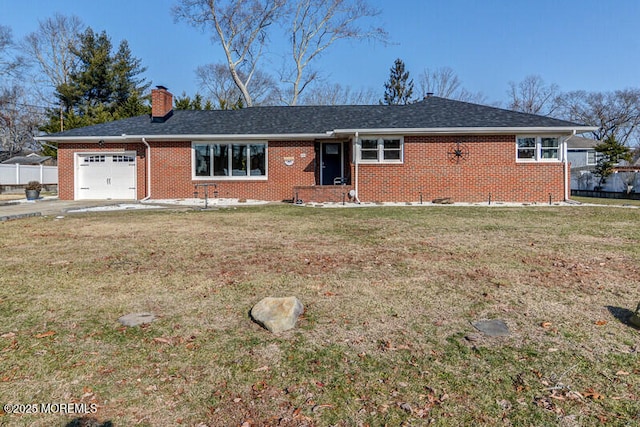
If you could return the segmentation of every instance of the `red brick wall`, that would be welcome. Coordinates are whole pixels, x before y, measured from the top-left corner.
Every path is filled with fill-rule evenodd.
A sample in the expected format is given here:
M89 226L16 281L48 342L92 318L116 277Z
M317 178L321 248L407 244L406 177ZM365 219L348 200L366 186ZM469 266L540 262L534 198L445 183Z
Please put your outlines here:
M105 143L101 146L96 143L61 143L58 149L58 198L65 200L74 200L74 178L75 174L74 163L75 152L86 153L136 151L136 176L137 198L140 199L144 198L146 193L146 176L145 172L146 168L145 147L143 143Z
M548 202L550 193L553 201L559 201L564 199L563 168L562 163L516 163L515 136L408 136L404 139L404 164L359 164L359 199L364 202L386 201L413 202L419 201L421 192L424 202L437 198L449 197L456 201L476 202L487 201L491 195L492 201L537 202ZM313 141L269 141L268 146L268 180L192 180L192 142L150 142L151 148L151 199L193 198L196 183L216 182L219 197L270 200L289 200L295 197L295 187L315 186L315 153ZM146 170L145 147L142 143L120 144L105 144L102 148L96 144L62 143L59 149L59 198L74 199L74 152L87 152L137 150L137 192L139 200L146 195ZM457 163L450 161L448 153L457 142L465 144L469 151L468 158ZM285 158L294 158L294 165L285 166ZM351 186L355 186L355 174L352 170Z
M151 148L152 173L151 192L151 198L156 199L179 198L188 198L193 197L196 183L217 183L218 197L227 198L253 199L275 201L290 199L294 198L293 187L297 185L314 185L315 158L314 141L269 141L267 152L267 165L268 180L192 180L192 165L191 142L157 142L149 141ZM285 165L285 157L294 158L294 164L290 166ZM209 195L213 194L210 188Z
M436 198L450 197L455 201L475 202L488 201L490 194L493 201L535 202L548 202L550 193L554 201L564 200L563 175L563 167L561 163L516 163L515 135L507 136L407 136L404 140L404 164L359 165L359 197L361 201L418 201L422 191L423 201L430 201ZM456 141L468 147L469 152L466 160L450 161L449 151L456 146Z

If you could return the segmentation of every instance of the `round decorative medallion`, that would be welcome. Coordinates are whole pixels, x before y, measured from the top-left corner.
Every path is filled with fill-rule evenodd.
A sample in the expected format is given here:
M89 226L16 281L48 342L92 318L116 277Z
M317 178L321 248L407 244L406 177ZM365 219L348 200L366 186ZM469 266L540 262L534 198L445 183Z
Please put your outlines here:
M457 163L461 161L467 160L469 155L469 151L468 147L464 144L458 142L451 145L447 153L449 161Z

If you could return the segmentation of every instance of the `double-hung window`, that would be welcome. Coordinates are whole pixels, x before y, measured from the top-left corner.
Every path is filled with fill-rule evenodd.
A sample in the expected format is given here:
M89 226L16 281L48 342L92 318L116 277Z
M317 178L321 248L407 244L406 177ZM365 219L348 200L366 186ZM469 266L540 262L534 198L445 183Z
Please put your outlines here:
M587 165L597 165L599 161L603 158L603 154L594 150L588 150L587 153Z
M557 137L546 137L520 136L517 139L517 161L556 161L560 160L560 139Z
M267 177L267 143L193 143L193 173L195 179L218 178L223 179L227 177L233 179L263 179Z
M403 159L403 137L365 137L360 139L359 161L363 163L402 163Z

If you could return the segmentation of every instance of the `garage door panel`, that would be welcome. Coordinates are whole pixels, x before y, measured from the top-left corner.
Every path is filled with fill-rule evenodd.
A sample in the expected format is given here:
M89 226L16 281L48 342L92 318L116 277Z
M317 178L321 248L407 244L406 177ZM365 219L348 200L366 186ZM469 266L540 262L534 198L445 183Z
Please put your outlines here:
M135 153L101 154L79 154L78 158L76 199L136 199L136 162Z
M136 167L136 160L135 155L120 154L116 155L113 155L111 159L111 178L110 185L113 191L112 198L116 199L135 199L136 197L135 175Z

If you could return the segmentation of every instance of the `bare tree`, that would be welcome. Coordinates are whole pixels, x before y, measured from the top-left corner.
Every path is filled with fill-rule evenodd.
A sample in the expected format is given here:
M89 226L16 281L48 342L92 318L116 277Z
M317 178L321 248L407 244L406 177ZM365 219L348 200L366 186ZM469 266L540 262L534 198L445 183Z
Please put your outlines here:
M559 89L557 85L553 84L547 85L541 77L536 75L532 75L525 77L520 83L509 82L509 90L507 91L509 98L508 108L515 111L549 116L554 113L558 107L558 101Z
M335 84L325 84L311 88L307 93L300 98L302 104L307 105L366 105L377 104L379 96L373 89L363 89L354 91L349 87L344 87L337 83Z
M221 45L226 57L228 70L247 107L255 104L250 86L258 74L258 64L267 45L269 31L275 22L286 31L291 43L291 63L287 59L281 69L281 81L288 86L282 97L283 102L290 105L297 105L301 93L318 78L319 73L311 68L312 62L337 41L347 39L355 40L370 39L386 40L387 34L382 28L364 28L359 25L366 18L375 17L379 12L367 5L365 0L184 0L179 0L179 5L172 10L176 19L185 21L192 25L212 32L214 42Z
M300 95L318 76L318 72L310 68L312 61L338 40L353 39L361 40L365 39L386 41L388 35L384 29L375 27L363 28L358 24L366 18L371 18L380 14L379 10L372 8L363 0L297 0L292 13L290 34L293 63L291 67L284 67L290 70L282 76L283 82L289 84L287 104L294 105L298 103Z
M640 89L633 88L610 92L595 92L575 91L564 94L559 99L561 116L568 120L599 127L596 131L592 132L594 139L603 141L612 136L621 144L628 146L633 142L637 143L639 139L638 130L640 123Z
M452 99L465 102L481 104L488 104L487 96L483 93L479 91L480 92L471 92L464 88L462 88L456 93Z
M38 128L41 118L36 107L31 106L27 99L25 90L19 79L26 66L24 59L18 53L12 37L12 32L9 27L0 25L0 147L11 155L19 152L33 142L33 137Z
M421 98L429 94L445 98L453 98L456 93L461 89L461 81L452 69L448 67L441 67L443 68L432 69L425 69L418 77L418 82L421 93Z
M2 75L4 82L6 77L14 78L18 76L18 73L24 65L24 58L18 54L13 40L11 27L0 25L0 77Z
M69 77L78 61L78 57L72 51L80 44L80 35L86 27L77 16L56 15L39 22L38 29L25 37L21 44L21 48L26 55L29 62L35 65L38 70L36 79L39 86L44 86L53 91L58 85L69 83Z
M38 147L33 138L37 133L40 125L44 119L42 109L28 103L28 95L23 87L15 85L0 89L0 145L4 151L8 151L11 156L25 149L37 149Z
M473 93L462 87L462 81L450 67L440 67L442 68L430 69L426 68L418 77L418 82L420 89L420 98L423 98L429 94L445 98L468 102L482 103L486 102L486 96L480 92Z
M179 4L172 10L176 19L183 20L196 27L213 30L213 40L220 43L226 56L228 69L234 82L240 91L246 106L253 106L253 100L249 88L267 40L267 28L277 20L287 0L180 0Z
M201 89L205 90L205 97L213 99L220 109L226 109L233 108L242 104L243 100L242 94L236 85L231 76L226 65L218 63L199 66L196 70L196 75L197 81ZM272 105L276 103L279 98L276 82L268 75L256 70L253 77L251 86L248 90L255 105Z

